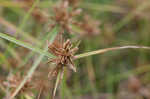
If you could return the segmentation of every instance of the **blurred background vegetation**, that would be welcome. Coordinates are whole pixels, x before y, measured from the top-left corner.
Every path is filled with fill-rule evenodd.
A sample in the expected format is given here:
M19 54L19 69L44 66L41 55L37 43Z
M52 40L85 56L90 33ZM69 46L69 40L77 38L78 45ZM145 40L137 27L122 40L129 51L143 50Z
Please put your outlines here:
M96 55L83 58L74 61L77 67L77 73L67 70L65 72L64 77L59 87L56 95L56 99L150 99L150 61L150 54L148 50L130 49L125 50L108 52L100 55ZM99 26L92 25L94 29L96 26L99 30L96 35L91 34L75 33L81 29L75 27L72 29L76 32L67 34L66 33L66 37L71 39L74 43L81 41L78 52L77 54L86 52L93 51L100 49L113 47L117 46L134 45L139 45L150 46L150 0L75 0L78 4L78 8L82 8L82 11L78 17L74 20L82 20L82 17L86 14L90 15L90 18L99 22ZM0 32L8 35L18 40L22 41L38 48L45 49L43 48L46 44L46 40L50 38L49 36L51 28L50 25L53 21L50 16L54 15L53 7L62 0L0 0ZM26 75L29 71L30 67L32 67L39 56L40 55L33 51L13 43L4 39L0 38L0 99L2 99L12 92L9 88L9 86L4 86L2 82L7 81L9 75L17 74ZM40 62L38 66L33 75L33 79L31 81L35 87L30 90L29 94L21 93L21 95L17 95L18 99L34 99L40 94L40 99L47 99L50 97L52 89L54 85L54 81L48 79L47 75L51 67L51 64L47 64L47 57L44 57ZM41 93L38 91L42 90ZM84 20L87 21L91 20Z

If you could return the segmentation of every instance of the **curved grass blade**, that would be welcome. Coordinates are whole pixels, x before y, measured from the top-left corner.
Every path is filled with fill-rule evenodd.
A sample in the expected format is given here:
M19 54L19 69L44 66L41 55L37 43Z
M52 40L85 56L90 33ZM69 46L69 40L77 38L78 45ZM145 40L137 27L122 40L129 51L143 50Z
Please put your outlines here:
M75 59L83 58L88 56L97 55L95 54L100 54L110 51L118 50L125 49L146 49L150 50L150 47L146 46L122 46L120 47L115 47L102 49L94 51L81 54L75 56Z

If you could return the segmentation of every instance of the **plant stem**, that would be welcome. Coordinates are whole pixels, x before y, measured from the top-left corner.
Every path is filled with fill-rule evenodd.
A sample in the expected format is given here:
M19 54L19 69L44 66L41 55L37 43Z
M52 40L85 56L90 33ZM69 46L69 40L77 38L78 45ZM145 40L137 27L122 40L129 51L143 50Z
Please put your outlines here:
M94 51L81 54L75 56L75 59L78 59L83 58L88 56L97 55L95 54L100 54L110 51L118 50L125 49L149 49L150 51L150 47L144 46L123 46L119 47L115 47L102 49Z
M61 69L58 73L57 77L54 88L52 95L52 99L54 99L56 92L58 86L61 78Z

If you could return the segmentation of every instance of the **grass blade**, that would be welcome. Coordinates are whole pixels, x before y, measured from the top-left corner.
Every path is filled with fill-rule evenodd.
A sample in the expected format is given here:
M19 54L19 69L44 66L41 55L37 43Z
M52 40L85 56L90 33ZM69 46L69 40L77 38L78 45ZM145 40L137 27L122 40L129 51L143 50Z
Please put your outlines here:
M29 78L31 78L35 70L38 66L43 58L45 54L43 52L36 60L32 66L24 79L14 92L11 96L10 99L13 99L24 85ZM57 28L55 28L51 37L50 42L54 42L53 41L57 34L56 29ZM44 52L46 52L48 48L47 46L49 45L47 45L44 49Z
M150 47L144 46L121 46L123 47L119 47L107 48L94 51L81 54L75 56L75 59L83 58L89 56L93 55L100 54L110 51L118 50L125 49L146 49L150 50Z
M14 43L18 45L26 48L31 50L40 54L43 54L44 52L44 55L49 57L53 57L53 55L49 54L51 53L45 52L42 50L36 47L34 47L31 45L22 41L16 39L12 37L7 35L8 34L2 33L0 33L0 37ZM56 28L53 30L56 31Z

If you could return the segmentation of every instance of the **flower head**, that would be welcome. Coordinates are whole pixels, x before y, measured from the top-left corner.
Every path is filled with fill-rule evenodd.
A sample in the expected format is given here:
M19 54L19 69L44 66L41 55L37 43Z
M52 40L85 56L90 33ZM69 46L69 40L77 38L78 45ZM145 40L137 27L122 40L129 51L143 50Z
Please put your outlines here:
M50 52L56 56L56 58L50 59L52 60L48 61L56 64L56 66L50 74L55 75L57 75L60 69L63 69L65 67L72 69L75 73L76 72L76 68L73 62L74 55L77 51L78 49L77 47L73 48L73 45L72 45L70 40L68 39L67 41L62 43L62 44L54 42L55 43L50 44L48 48L49 48L49 52Z
M17 75L13 75L13 74L9 76L8 75L7 81L3 82L3 83L5 86L10 88L12 92L11 93L15 92L13 91L16 90L17 87L19 86L23 79L21 75L20 74L20 73L15 74ZM30 84L31 80L32 79L29 79L22 88L19 92L20 93L27 93L31 95L33 94L31 93L30 93L29 89L31 89L32 85Z
M51 17L51 18L54 22L54 24L51 24L51 27L55 26L56 24L60 26L62 28L63 32L64 30L70 33L72 32L72 28L71 25L73 22L73 20L74 16L79 15L81 11L81 9L74 9L70 8L69 3L68 1L63 1L58 5L54 6L53 13L54 11L54 16Z

